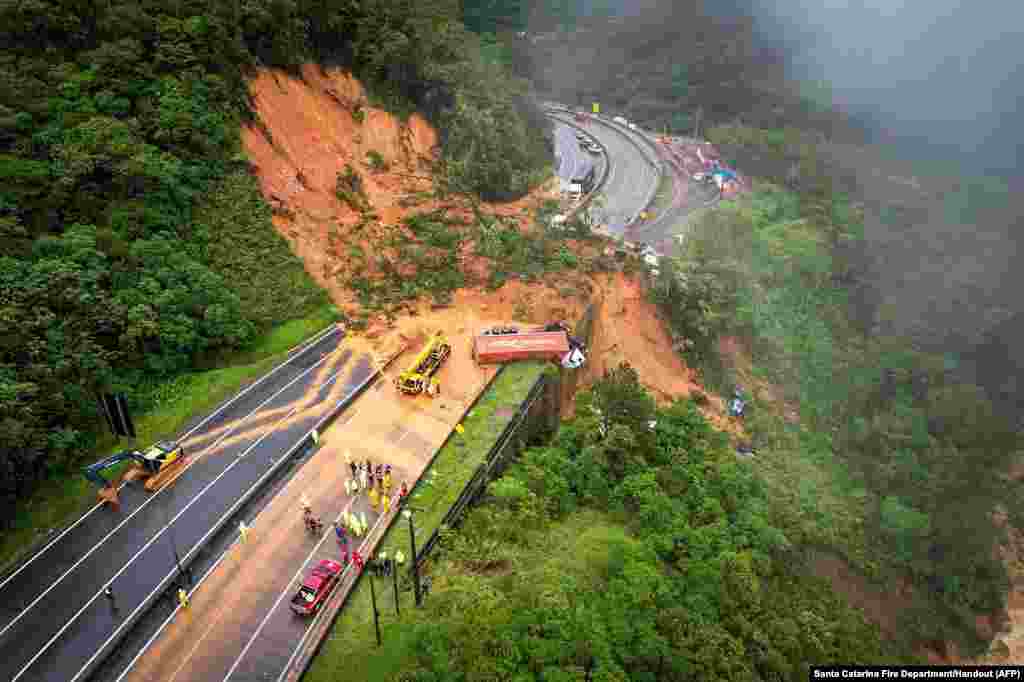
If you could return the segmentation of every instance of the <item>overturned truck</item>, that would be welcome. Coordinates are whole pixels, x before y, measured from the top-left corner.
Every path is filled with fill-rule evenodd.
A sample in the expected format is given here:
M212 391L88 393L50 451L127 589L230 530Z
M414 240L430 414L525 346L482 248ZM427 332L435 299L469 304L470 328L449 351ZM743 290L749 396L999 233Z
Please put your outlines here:
M566 368L576 368L582 365L584 361L582 344L568 334L566 327L559 325L549 325L543 329L521 332L515 327L501 327L485 330L474 338L472 352L474 360L479 364L494 364L525 360L544 360L560 362Z

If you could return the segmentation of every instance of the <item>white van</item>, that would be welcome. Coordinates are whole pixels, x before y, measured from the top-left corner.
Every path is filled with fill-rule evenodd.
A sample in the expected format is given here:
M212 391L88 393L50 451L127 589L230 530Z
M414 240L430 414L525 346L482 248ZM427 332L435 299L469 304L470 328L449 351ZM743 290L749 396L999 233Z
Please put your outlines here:
M621 125L629 127L628 126L628 121L624 118L620 116L618 116L613 118L613 122L617 123Z
M568 188L568 192L571 197L576 198L581 197L583 193L583 189L581 183L570 183Z

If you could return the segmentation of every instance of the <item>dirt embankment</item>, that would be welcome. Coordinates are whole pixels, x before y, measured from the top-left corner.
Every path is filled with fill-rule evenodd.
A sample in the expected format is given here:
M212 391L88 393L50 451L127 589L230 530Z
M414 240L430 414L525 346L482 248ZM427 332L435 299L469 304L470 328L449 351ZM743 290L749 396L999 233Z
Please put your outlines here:
M433 196L432 162L437 156L438 133L417 114L404 121L369 105L363 86L345 71L305 66L299 79L279 71L264 70L250 84L258 122L243 130L243 143L265 195L274 209L274 225L303 260L310 275L326 289L339 307L351 313L359 307L341 275L350 269L354 244L371 254L396 230L403 217L439 208L471 220L471 208L455 200L443 202ZM591 300L599 303L593 338L581 387L587 386L622 360L635 366L642 381L663 404L699 389L693 373L672 349L671 339L654 306L643 298L639 281L621 273L591 275L569 271L549 275L541 282L510 281L496 291L467 287L456 292L449 307L440 309L422 300L396 319L374 318L365 335L378 345L389 346L439 327L455 334L489 320L513 321L524 324L579 319ZM543 200L554 197L553 183L513 203L483 205L485 212L516 220L523 231L533 230L531 215ZM336 195L336 182L348 164L362 176L370 217L350 206ZM487 263L463 252L463 268L481 278L486 275ZM728 426L721 401L713 400L704 412L717 424ZM567 246L581 257L593 257L602 246L569 241Z

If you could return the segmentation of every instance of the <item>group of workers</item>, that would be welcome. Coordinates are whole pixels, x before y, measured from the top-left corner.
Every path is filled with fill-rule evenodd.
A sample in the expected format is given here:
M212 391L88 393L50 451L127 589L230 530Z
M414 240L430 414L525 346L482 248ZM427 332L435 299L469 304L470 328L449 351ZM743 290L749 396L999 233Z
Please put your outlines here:
M408 485L406 481L402 482L397 499L393 499L391 493L393 483L392 479L391 466L377 463L376 468L369 459L362 463L358 463L352 460L350 455L347 451L345 456L353 477L345 482L346 492L351 496L355 496L366 490L370 504L374 512L388 513L393 503L399 504L408 493Z
M396 495L391 494L393 485L391 465L374 464L368 459L364 462L353 461L349 452L345 452L345 458L352 475L345 482L346 493L353 497L367 491L371 508L376 513L388 514L392 507L399 507L409 492L407 481L403 481ZM345 565L352 561L360 571L363 567L364 559L357 550L350 552L349 543L349 535L362 539L368 532L369 526L365 512L353 512L346 509L342 512L339 520L332 523ZM306 529L317 535L322 533L323 525L319 518L313 516L309 498L303 493L300 498Z

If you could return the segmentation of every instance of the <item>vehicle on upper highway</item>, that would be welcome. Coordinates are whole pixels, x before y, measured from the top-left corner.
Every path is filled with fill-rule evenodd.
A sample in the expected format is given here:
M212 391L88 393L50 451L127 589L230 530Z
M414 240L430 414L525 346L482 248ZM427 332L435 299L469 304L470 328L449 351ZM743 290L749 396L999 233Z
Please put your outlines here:
M342 565L336 561L325 559L319 562L313 569L291 601L291 608L297 615L309 615L317 612L337 583L342 570Z

